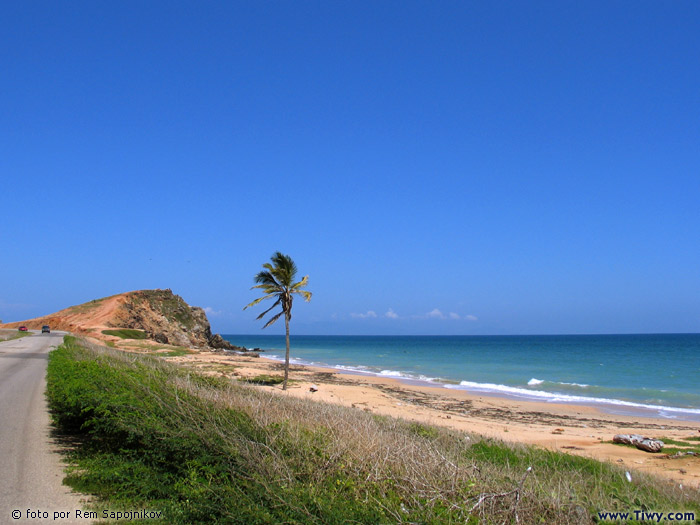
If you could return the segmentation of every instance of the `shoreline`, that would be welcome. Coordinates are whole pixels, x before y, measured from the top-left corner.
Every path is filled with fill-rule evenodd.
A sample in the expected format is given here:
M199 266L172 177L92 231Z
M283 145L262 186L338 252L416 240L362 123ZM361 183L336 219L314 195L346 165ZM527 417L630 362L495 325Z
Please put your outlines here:
M659 405L653 405L624 400L562 394L536 390L529 391L521 388L465 381L457 382L439 378L415 377L399 371L388 371L376 372L368 370L362 370L363 366L351 367L352 366L322 364L291 358L289 366L317 367L343 374L394 379L406 384L469 392L470 394L501 398L515 401L538 402L548 404L558 404L596 408L610 415L666 419L673 421L684 421L700 423L700 409ZM261 355L261 357L276 362L285 362L282 357ZM273 351L260 349L259 351L266 353Z
M605 411L597 406L519 399L428 384L397 378L312 365L290 363L290 384L285 392L279 386L256 386L279 394L314 399L355 408L381 415L398 417L424 423L444 426L505 441L547 448L613 462L627 469L659 475L678 484L700 488L700 456L687 456L672 458L663 453L651 454L637 449L611 444L614 434L643 434L651 438L684 439L700 437L700 422L658 417L641 414L616 414ZM212 374L243 380L260 375L280 375L284 364L269 357L255 357L243 354L198 352L168 359Z

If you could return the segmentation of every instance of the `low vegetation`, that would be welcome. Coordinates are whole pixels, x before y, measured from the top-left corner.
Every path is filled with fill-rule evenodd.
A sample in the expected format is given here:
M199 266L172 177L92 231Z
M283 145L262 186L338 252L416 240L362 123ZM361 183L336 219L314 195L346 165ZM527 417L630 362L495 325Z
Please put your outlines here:
M197 351L181 346L166 344L159 344L149 340L141 341L128 339L121 342L118 345L106 343L113 348L118 348L126 350L149 354L156 354L162 357L173 357L186 355L194 353Z
M110 329L106 330L102 330L102 334L118 337L122 339L128 339L141 340L149 338L147 334L144 330L131 329Z
M182 298L174 294L169 290L141 290L132 294L132 299L135 304L146 302L151 310L158 312L167 319L172 319L176 321L182 326L189 330L194 328L196 321L192 316L190 307Z
M700 455L700 437L690 436L688 437L678 438L674 439L665 437L660 438L666 445L663 450L664 453L685 453L689 452Z
M276 376L265 374L261 374L244 380L252 384L271 386L280 384L284 382L284 376Z
M63 345L50 354L47 382L49 402L57 428L80 442L70 454L71 466L67 482L78 490L97 495L99 508L162 511L167 523L590 523L598 511L646 509L657 511L700 511L700 493L634 473L630 483L620 468L585 458L534 448L505 445L501 442L334 405L286 397L235 381L198 374L151 356L116 351L67 337Z

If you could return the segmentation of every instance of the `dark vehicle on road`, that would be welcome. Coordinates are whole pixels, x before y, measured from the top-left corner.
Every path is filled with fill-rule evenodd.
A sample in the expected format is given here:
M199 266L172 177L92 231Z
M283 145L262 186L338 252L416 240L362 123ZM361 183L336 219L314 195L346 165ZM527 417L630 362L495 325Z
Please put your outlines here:
M50 327L47 325L43 325L42 328L42 333L50 333Z
M20 326L18 330L20 331L27 332L28 330L29 329L25 326Z

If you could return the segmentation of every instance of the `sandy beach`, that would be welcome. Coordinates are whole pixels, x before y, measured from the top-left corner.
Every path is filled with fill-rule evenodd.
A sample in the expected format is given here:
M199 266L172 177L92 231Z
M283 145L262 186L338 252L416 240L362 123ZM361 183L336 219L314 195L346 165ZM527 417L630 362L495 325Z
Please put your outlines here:
M341 373L334 369L306 366L292 365L290 369L290 383L286 392L279 386L257 386L285 395L307 398L348 406L378 414L394 416L425 423L445 426L506 441L539 446L616 463L630 470L656 474L683 485L700 488L700 457L689 455L673 457L663 453L652 454L628 447L611 444L614 434L642 434L649 437L679 439L700 437L700 422L610 414L597 407L524 401L475 394L464 391L406 383L397 379ZM206 372L238 379L252 378L261 374L282 375L284 365L271 359L224 353L198 352L168 359Z

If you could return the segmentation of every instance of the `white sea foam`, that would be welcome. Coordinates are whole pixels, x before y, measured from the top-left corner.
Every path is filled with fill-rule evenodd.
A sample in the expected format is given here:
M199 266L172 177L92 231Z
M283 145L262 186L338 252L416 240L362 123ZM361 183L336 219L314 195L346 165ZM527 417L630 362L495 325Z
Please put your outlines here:
M445 385L445 388L467 390L488 393L497 393L524 399L535 399L555 403L592 404L600 404L631 408L657 411L662 415L668 412L700 415L700 409L673 407L645 404L613 399L552 393L543 391L533 390L490 383L479 383L468 381L461 381L459 385Z
M430 377L423 375L417 375L399 371L393 370L383 370L377 373L369 371L369 373L382 377L388 377L404 379L414 381L418 381L430 383L434 383L440 380L435 377Z
M349 371L353 372L356 371L367 372L371 370L367 367L362 365L352 366L340 365L336 365L331 368L333 368L345 371ZM325 366L329 366L327 365L322 365Z
M650 410L655 412L658 416L668 418L676 418L678 414L691 414L695 417L700 417L700 409L673 407L658 405L652 405L614 399L553 393L540 390L533 390L490 383L480 383L468 381L461 381L458 385L452 384L445 384L438 378L387 369L379 371L362 365L331 365L294 358L290 358L290 364L320 366L336 369L343 372L356 373L363 375L372 375L382 377L389 377L411 381L418 381L441 386L448 389L468 390L488 394L499 394L527 400L540 400L544 402L591 405L606 405L612 408L617 406L621 410ZM528 386L538 386L546 381L532 377L528 382ZM266 353L265 357L278 361L284 362L284 356ZM590 386L586 384L559 382L559 384L586 388Z
M405 378L412 377L408 374L406 374L399 371L391 370L383 370L378 373L379 376L390 377L398 377Z
M314 366L313 362L303 360L290 357L289 364ZM277 361L284 362L285 360L284 356L272 354L265 354L265 358Z
M563 385L580 387L581 388L587 388L591 385L571 382L556 382L556 384ZM531 378L527 383L528 386L536 386L545 383L545 380L535 378Z

